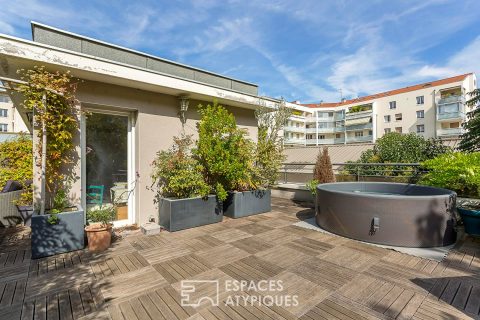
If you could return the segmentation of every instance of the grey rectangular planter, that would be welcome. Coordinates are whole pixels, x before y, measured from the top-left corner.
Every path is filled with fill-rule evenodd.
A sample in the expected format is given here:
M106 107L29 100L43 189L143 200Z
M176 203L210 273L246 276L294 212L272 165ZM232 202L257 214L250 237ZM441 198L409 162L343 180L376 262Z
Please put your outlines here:
M178 199L162 198L159 203L159 224L169 231L176 231L213 223L221 222L223 218L222 208L217 203L216 196L212 195L207 197L207 199L197 198Z
M82 249L85 247L84 220L84 210L66 212L57 214L58 218L58 224L53 225L48 223L49 214L41 215L33 215L31 218L31 240L32 258L35 259L63 253Z
M267 190L255 190L240 192L230 192L224 204L223 208L224 210L224 215L233 218L238 218L252 215L271 211L271 190L269 189Z

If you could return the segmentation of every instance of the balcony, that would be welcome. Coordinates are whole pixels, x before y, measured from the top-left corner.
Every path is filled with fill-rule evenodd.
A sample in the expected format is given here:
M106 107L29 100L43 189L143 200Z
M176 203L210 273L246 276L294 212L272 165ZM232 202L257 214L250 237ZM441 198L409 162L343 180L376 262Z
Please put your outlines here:
M444 136L442 137L449 136L457 136L461 135L466 131L462 128L460 127L458 128L447 128L437 129L437 136Z
M333 144L335 143L334 139L307 139L306 142L307 145L316 145L318 141L319 146L320 145Z
M306 128L305 131L307 133L316 133L317 131L317 129L315 128Z
M335 127L331 126L327 127L319 127L318 130L319 133L333 133L335 131Z
M372 124L370 121L370 123L355 125L346 126L346 131L355 131L367 129L372 129Z
M349 136L348 135L346 143L364 142L372 142L373 140L373 136L371 135L365 135L363 136Z
M335 117L318 117L317 120L319 122L333 122L335 121Z
M437 113L437 119L438 121L445 120L454 120L459 119L457 120L465 119L465 116L464 112L460 111L454 111L452 112L445 112Z
M342 138L335 138L334 140L334 144L343 144L345 141L345 137L340 137Z
M371 117L372 115L372 110L366 110L368 111L352 112L346 113L345 118L345 120L360 119L360 118Z
M334 117L335 122L336 121L340 121L345 119L345 114L343 113L336 113Z
M437 103L438 105L451 104L456 103L460 103L464 104L465 102L465 97L462 95L454 95L456 96L452 96L441 98L439 99Z
M301 132L301 133L305 132L305 127L286 126L284 127L284 131L293 132Z
M297 138L299 139L295 138L284 138L284 144L297 144L304 145L305 143L305 139Z

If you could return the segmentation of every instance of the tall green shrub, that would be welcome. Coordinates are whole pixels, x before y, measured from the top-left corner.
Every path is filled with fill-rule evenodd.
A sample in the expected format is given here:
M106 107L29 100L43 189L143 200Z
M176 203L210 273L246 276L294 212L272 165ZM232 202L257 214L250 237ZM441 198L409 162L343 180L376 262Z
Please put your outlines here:
M476 108L467 114L468 121L463 124L464 129L467 131L462 135L462 139L459 146L459 149L466 152L471 152L480 151L480 108L478 107L480 104L480 90L478 88L467 94L471 97L467 102L467 106L476 107Z
M456 152L454 153L448 153L426 161L422 163L423 167L429 171L422 177L419 183L421 184L450 189L456 191L459 195L480 198L480 152L468 153Z
M200 196L204 197L208 195L210 190L209 186L205 182L202 174L204 169L198 161L191 156L190 149L192 142L192 137L184 135L180 137L174 137L174 144L169 150L157 152L156 156L152 164L153 169L151 174L152 182L151 189L155 191L155 203L158 203L159 199L163 197L168 198L188 198Z
M265 106L259 106L255 113L258 123L258 135L255 153L255 180L258 187L268 188L276 183L281 165L285 158L283 151L283 137L279 133L283 128L288 119L292 115L293 110L285 105L283 100L273 108L269 108Z
M327 147L323 147L323 148L318 154L316 163L314 169L313 176L314 180L320 183L330 183L335 182L335 177Z
M24 182L27 180L32 180L33 176L33 162L32 139L27 134L22 134L14 139L8 140L0 143L0 189L3 188L8 180L15 180L20 182Z
M204 177L206 181L218 198L222 201L226 199L228 191L242 191L255 188L253 178L253 154L254 146L252 141L247 138L245 130L239 129L236 124L234 116L227 110L216 102L213 105L199 106L199 111L201 118L197 124L198 136L196 147L193 151L195 157L203 168Z

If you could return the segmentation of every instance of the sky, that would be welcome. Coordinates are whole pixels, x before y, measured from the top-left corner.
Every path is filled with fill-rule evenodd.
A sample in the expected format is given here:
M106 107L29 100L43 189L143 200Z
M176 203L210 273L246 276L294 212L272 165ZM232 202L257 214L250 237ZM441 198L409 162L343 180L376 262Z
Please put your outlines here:
M31 39L30 21L35 21L200 68L259 85L259 94L303 103L339 101L341 97L353 98L474 71L480 78L480 0L233 0L140 0L78 1L0 0L0 33Z

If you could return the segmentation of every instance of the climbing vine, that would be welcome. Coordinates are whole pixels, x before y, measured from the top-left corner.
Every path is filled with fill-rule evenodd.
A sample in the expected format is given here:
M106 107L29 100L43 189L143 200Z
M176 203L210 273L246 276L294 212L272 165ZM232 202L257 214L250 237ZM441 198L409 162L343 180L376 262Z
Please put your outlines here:
M26 109L33 112L38 141L36 148L38 155L37 159L41 162L42 138L41 124L45 124L47 140L46 149L46 190L49 195L50 207L54 206L53 201L57 193L65 193L69 188L71 183L77 178L74 169L74 165L77 161L75 151L74 136L79 127L75 100L76 84L69 73L49 72L43 67L35 67L31 70L18 70L25 84L19 85L18 89L24 96L23 104Z

